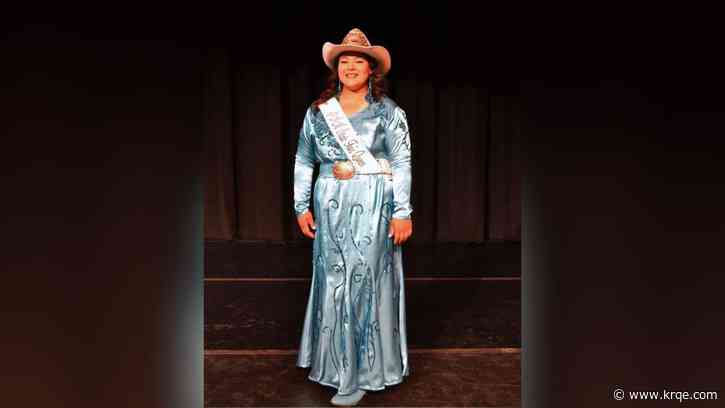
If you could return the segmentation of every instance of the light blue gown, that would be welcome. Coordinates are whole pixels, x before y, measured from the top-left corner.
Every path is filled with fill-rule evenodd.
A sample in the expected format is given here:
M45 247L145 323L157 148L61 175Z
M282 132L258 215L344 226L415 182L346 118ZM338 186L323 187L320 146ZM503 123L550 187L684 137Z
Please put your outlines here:
M350 117L353 128L375 158L386 158L391 165L393 175L355 175L352 179L338 180L332 176L332 166L335 160L347 160L345 154L331 133L320 111L313 108L308 109L299 136L294 171L294 210L298 216L308 210L311 197L316 227L313 248L311 285L296 366L310 367L309 379L338 389L339 394L349 394L359 389L374 391L400 383L409 374L402 250L388 235L391 218L410 219L412 208L410 202L411 178L411 144L405 112L386 96L377 102L368 96L368 107ZM320 163L320 172L312 190L313 166Z

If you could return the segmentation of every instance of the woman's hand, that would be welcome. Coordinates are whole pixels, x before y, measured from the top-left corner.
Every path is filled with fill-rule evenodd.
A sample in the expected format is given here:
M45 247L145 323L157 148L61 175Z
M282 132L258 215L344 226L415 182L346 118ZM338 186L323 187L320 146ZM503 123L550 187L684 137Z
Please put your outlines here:
M315 235L314 231L316 227L312 213L308 210L302 214L297 217L297 221L300 228L303 234L308 237L314 239Z
M389 237L393 237L395 245L402 245L412 234L412 219L398 219L392 218L390 225Z

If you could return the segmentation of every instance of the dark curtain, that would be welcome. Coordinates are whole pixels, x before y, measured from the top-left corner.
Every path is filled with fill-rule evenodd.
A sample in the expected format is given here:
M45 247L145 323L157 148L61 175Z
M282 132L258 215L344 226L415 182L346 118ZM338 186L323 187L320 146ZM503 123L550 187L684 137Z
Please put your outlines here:
M413 179L412 194L414 233L411 243L521 241L520 193L521 183L519 139L521 115L516 83L491 77L486 81L445 78L406 72L389 78L389 96L407 112L413 148ZM233 48L209 51L205 80L206 144L207 172L205 238L227 240L296 241L305 239L298 231L292 208L292 173L299 129L306 109L322 90L327 71L322 63L286 61L251 64L241 59Z

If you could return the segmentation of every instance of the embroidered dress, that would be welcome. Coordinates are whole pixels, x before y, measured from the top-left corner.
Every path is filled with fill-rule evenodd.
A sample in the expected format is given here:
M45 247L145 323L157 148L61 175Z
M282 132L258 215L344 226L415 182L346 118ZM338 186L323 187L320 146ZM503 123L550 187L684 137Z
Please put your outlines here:
M321 112L316 109L308 108L299 136L294 171L294 210L298 216L308 210L311 198L316 226L312 262L312 278L296 366L311 368L309 379L338 389L339 394L350 394L359 389L374 391L400 383L409 373L406 332L406 321L402 250L388 235L391 218L408 219L413 211L410 202L411 178L411 144L405 112L386 96L379 103L368 97L368 107L348 118L360 139L375 157L387 159L391 164L392 176L380 174L370 175L358 174L347 180L337 180L332 174L332 165L337 160L348 160L329 129ZM312 189L313 168L318 162L321 169Z

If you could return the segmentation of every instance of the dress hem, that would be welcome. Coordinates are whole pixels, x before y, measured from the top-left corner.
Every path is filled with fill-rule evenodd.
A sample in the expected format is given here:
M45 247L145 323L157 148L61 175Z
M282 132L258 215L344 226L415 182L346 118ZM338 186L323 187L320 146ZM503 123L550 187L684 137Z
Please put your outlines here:
M404 380L409 374L404 374L403 377L395 382L389 382L391 383L385 382L384 386L377 388L372 388L361 386L357 388L367 391L382 391L388 387L397 385L402 384ZM323 381L319 379L316 379L311 376L306 377L310 380L326 386L328 386L339 390L339 386L329 383ZM297 367L306 368L310 368L310 365L297 365ZM342 395L351 395L349 394L339 394Z

